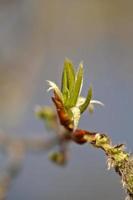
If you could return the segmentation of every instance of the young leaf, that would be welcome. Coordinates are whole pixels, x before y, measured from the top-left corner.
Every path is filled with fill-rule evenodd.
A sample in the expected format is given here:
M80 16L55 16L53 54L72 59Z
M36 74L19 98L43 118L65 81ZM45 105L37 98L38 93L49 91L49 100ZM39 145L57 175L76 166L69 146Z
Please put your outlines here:
M63 96L60 90L56 84L54 82L47 80L48 83L50 87L49 87L47 91L54 90L55 91L62 101L64 101Z
M104 106L104 105L101 101L95 100L91 100L90 103L91 104L95 105Z
M101 101L95 100L91 100L89 105L88 108L89 112L92 114L94 111L95 106L98 106L96 105L100 106L104 106L104 105Z
M80 110L81 114L86 110L92 98L92 87L90 87L88 91L88 92L85 102L80 106Z
M65 70L66 68L67 80L67 87L69 90L70 91L71 91L74 85L75 79L75 73L72 62L70 60L66 59L64 65Z
M80 94L82 88L83 78L83 66L84 65L80 64L79 69L77 73L74 87L70 95L70 106L73 107L76 105L78 98Z
M68 85L67 74L66 65L64 65L63 74L62 72L62 77L61 90L64 100L64 104L67 99L69 95Z
M68 88L67 75L66 65L64 63L64 67L62 75L61 89L61 90L64 95L64 91L65 93L67 88Z

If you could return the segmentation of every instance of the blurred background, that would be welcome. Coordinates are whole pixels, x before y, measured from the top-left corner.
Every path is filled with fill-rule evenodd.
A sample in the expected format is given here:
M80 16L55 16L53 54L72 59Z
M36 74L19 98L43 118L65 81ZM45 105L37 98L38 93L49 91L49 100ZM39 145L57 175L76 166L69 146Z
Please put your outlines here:
M30 136L38 136L48 135L41 122L36 120L34 116L34 108L36 104L45 105L51 105L50 94L46 92L47 86L45 80L52 80L59 84L64 60L67 57L73 61L76 67L80 61L84 61L85 74L85 78L83 90L83 95L86 95L86 91L90 83L93 83L94 94L94 98L100 100L105 104L105 108L97 108L92 117L86 112L80 122L80 127L84 129L106 132L110 135L114 143L125 143L129 152L133 151L133 133L132 129L133 99L133 11L133 0L73 0L69 1L61 0L0 0L0 129L9 135ZM47 159L47 154L35 155L27 155L22 172L13 183L8 196L8 200L38 200L56 200L78 200L99 199L103 200L124 199L124 193L121 187L120 180L113 171L107 171L106 162L103 152L99 151L87 145L81 147L74 144L70 148L70 159L67 166L63 168L54 165ZM2 163L3 158L0 158Z

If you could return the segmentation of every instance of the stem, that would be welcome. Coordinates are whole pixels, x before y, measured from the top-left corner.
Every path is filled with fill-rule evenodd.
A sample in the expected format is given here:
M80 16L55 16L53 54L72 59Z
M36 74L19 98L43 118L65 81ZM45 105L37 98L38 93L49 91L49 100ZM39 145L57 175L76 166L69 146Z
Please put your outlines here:
M133 156L125 151L124 145L123 144L117 145L112 145L112 142L110 138L106 134L98 133L86 132L86 133L83 138L92 145L93 145L93 147L102 149L105 153L107 157L107 159L108 169L113 168L114 168L116 172L121 178L122 184L124 189L126 189L128 195L126 199L128 200L132 200L133 198Z

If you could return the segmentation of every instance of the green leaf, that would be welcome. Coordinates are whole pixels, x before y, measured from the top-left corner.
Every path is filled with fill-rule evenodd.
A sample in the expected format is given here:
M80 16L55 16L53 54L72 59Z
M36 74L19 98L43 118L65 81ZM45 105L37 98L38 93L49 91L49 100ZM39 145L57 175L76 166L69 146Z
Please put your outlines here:
M88 91L88 92L85 102L79 107L80 109L81 114L85 111L90 103L90 102L92 98L92 87L90 87Z
M65 93L68 88L67 81L67 74L66 67L64 64L64 67L62 75L61 89L61 90L63 94Z
M61 90L64 100L64 104L65 102L68 98L69 95L68 84L67 80L68 82L67 78L67 74L66 65L64 65L63 74L62 72L62 77Z
M70 92L72 90L74 85L75 79L75 73L73 65L71 61L67 59L66 59L64 63L64 67L66 72L67 78L67 87L69 90Z
M66 105L66 103L70 97L70 92L67 87L66 91L65 91L63 96L64 100L64 105Z
M62 82L61 89L63 96L64 100L64 104L68 105L66 104L68 104L68 100L70 97L70 90L71 92L74 86L75 80L75 73L72 62L70 60L66 59L64 63L64 69L62 75Z
M70 94L70 106L73 107L76 105L78 98L80 94L82 88L83 78L83 66L84 65L80 64L79 69L77 73L74 87Z

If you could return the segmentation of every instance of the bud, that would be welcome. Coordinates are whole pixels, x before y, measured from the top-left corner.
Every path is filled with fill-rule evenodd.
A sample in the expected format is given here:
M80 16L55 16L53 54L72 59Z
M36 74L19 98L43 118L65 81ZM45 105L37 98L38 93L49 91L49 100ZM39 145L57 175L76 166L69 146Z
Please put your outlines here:
M93 145L94 145L94 146L99 148L99 146L96 146L97 144L96 145L97 141L97 135L98 135L100 134L96 132L92 132L80 129L76 129L72 134L72 140L79 144L83 144L87 142Z
M63 152L51 152L53 153L49 154L49 159L54 163L58 165L62 166L66 164L66 158Z

